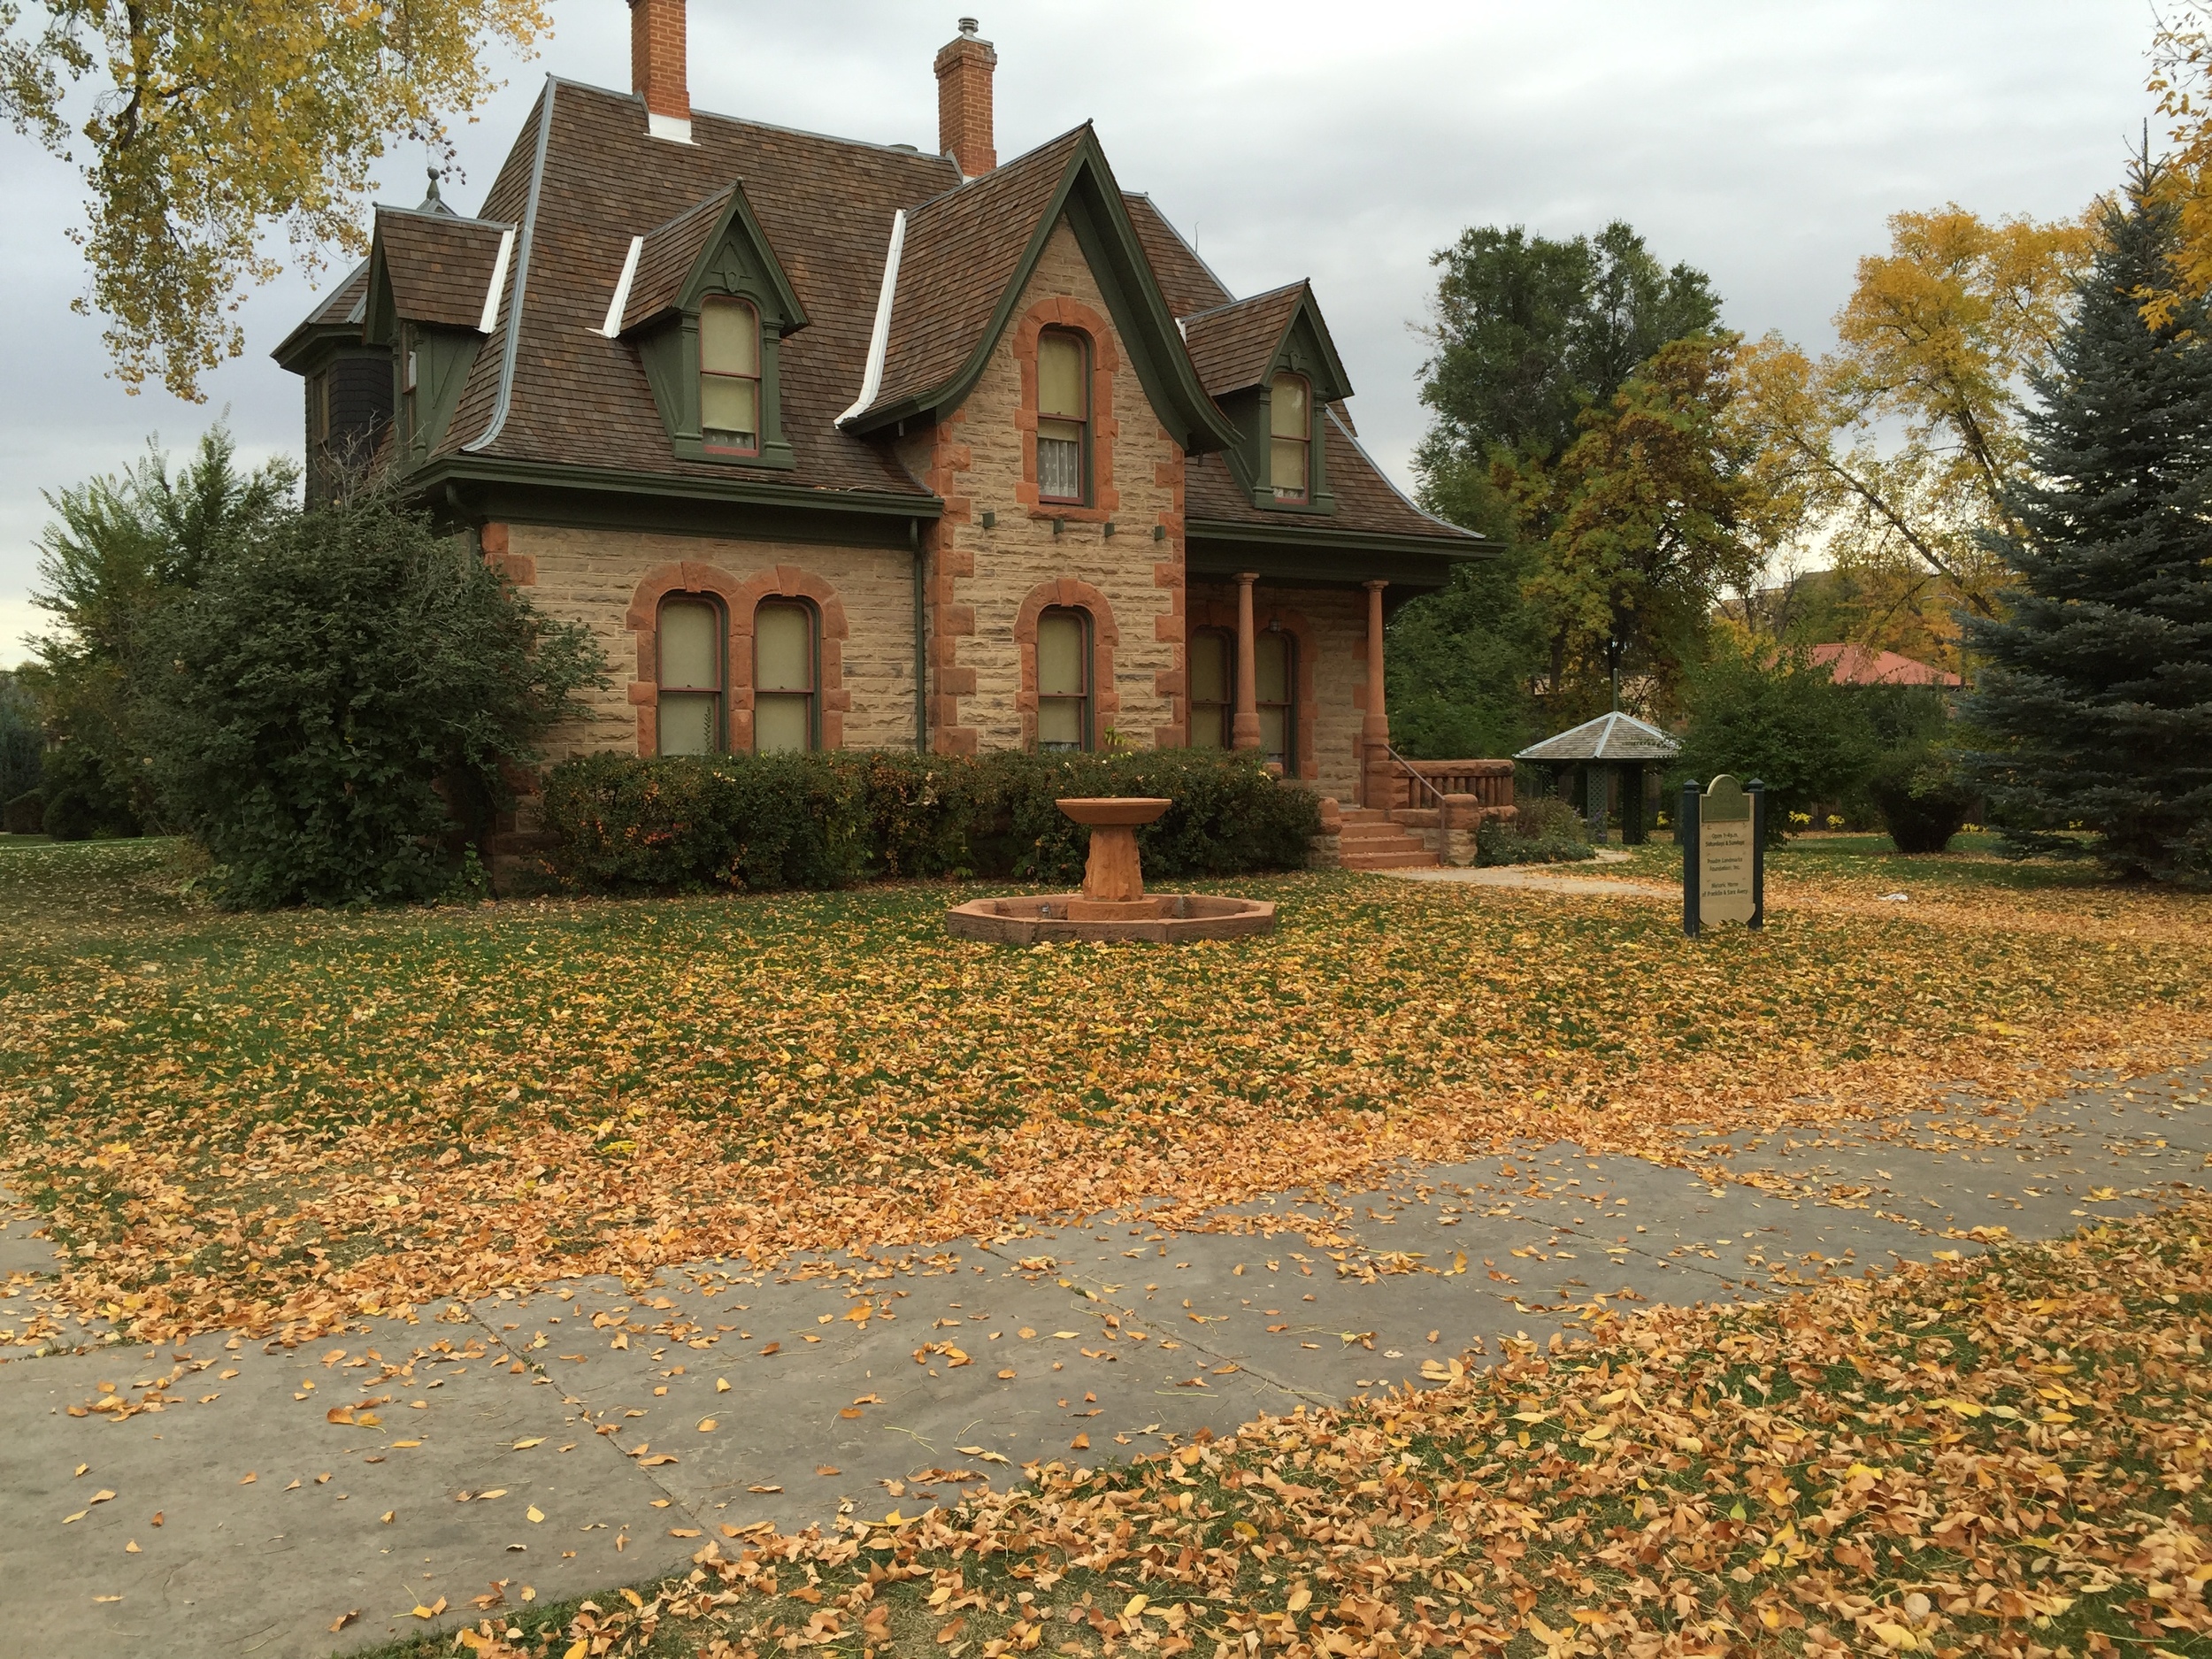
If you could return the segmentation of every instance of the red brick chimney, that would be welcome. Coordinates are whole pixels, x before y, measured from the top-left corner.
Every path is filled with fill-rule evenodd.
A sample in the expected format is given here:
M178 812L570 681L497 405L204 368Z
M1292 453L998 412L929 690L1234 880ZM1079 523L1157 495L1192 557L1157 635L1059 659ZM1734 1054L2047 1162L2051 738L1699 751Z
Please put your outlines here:
M933 65L940 89L940 150L955 157L965 179L979 176L995 167L993 127L993 75L997 59L991 43L979 38L977 19L960 18L958 36L940 50Z
M630 0L634 92L643 99L649 114L649 131L652 136L684 142L691 142L691 110L687 93L686 0Z

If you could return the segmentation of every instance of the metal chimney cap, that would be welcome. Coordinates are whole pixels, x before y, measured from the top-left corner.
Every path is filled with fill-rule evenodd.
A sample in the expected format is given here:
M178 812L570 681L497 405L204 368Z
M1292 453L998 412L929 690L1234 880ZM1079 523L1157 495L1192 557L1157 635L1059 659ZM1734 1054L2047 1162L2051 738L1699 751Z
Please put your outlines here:
M972 17L963 17L958 19L958 29L961 35L969 38L975 38L979 34L979 23L978 19Z

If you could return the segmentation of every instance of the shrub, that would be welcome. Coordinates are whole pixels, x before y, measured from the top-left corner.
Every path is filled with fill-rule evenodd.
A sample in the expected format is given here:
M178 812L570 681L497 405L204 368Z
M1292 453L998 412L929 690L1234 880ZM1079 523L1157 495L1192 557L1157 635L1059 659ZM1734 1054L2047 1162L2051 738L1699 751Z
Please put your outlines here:
M41 791L43 833L58 841L139 836L144 829L137 810L138 795L110 758L87 741L63 742L44 752Z
M16 796L0 808L0 831L12 834L37 834L42 833L44 818L44 802L42 795L35 790Z
M10 803L37 788L41 781L43 738L38 714L30 694L14 672L0 670L0 803Z
M208 885L219 903L242 907L387 902L432 897L449 885L453 829L480 835L506 794L503 768L534 764L534 739L557 720L582 711L573 694L604 679L599 651L581 626L552 623L459 543L437 536L426 518L366 492L281 521L224 549L194 589L163 607L154 623L146 730L165 803L212 859Z
M1898 852L1908 854L1941 853L1973 815L1979 801L1977 795L1956 780L1945 752L1932 746L1918 749L1899 749L1882 758L1869 787Z
M1477 832L1477 863L1482 865L1578 862L1595 858L1595 850L1586 840L1586 826L1570 803L1557 796L1540 795L1525 800L1513 818L1487 817L1479 825Z
M1164 795L1175 803L1159 821L1137 833L1148 879L1192 879L1301 866L1318 823L1318 801L1307 790L1279 784L1252 762L1184 751L1143 751L1109 755L1034 755L1005 751L974 758L856 750L807 755L649 759L603 755L565 762L551 772L544 796L545 826L563 837L550 864L565 884L591 891L634 892L710 888L835 887L869 878L976 876L1059 884L1079 880L1088 848L1086 833L1057 810L1056 800L1070 795Z

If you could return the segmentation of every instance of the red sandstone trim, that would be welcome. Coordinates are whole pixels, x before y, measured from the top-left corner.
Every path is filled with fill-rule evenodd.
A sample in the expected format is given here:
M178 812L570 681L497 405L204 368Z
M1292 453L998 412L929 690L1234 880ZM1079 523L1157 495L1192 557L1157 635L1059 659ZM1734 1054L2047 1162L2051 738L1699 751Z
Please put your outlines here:
M1015 501L1033 519L1100 524L1112 518L1120 505L1113 472L1114 442L1119 429L1114 416L1113 379L1120 365L1110 323L1094 311L1072 297L1056 296L1036 302L1015 325L1011 343L1021 377L1020 404L1015 419L1022 443L1022 479L1015 485ZM1092 381L1090 430L1092 480L1091 505L1041 502L1037 481L1036 431L1038 418L1037 350L1040 334L1052 326L1081 332L1089 342Z
M1037 680L1036 634L1040 616L1047 609L1059 607L1080 609L1089 613L1092 626L1093 658L1092 670L1094 733L1100 735L1121 706L1114 677L1114 649L1120 640L1110 603L1101 590L1076 578L1065 577L1033 588L1018 611L1013 631L1019 657L1019 685L1016 699L1024 749L1033 749L1036 741Z
M670 595L710 595L722 601L728 630L726 641L729 749L736 752L750 751L753 740L753 617L760 603L772 599L802 599L812 604L819 619L817 683L823 749L843 747L843 718L852 703L842 683L842 650L849 630L842 601L827 580L795 566L778 566L741 580L715 565L688 561L661 565L648 572L635 589L624 624L637 638L637 677L628 687L628 701L636 707L638 752L643 757L657 754L657 621L661 603Z

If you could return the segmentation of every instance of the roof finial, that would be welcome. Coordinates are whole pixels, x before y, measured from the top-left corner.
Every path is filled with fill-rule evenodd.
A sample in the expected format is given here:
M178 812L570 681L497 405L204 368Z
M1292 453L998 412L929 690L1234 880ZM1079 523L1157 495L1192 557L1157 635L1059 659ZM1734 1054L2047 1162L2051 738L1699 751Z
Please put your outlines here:
M426 168L428 181L428 201L433 204L442 203L440 189L442 174L442 169L434 165Z

